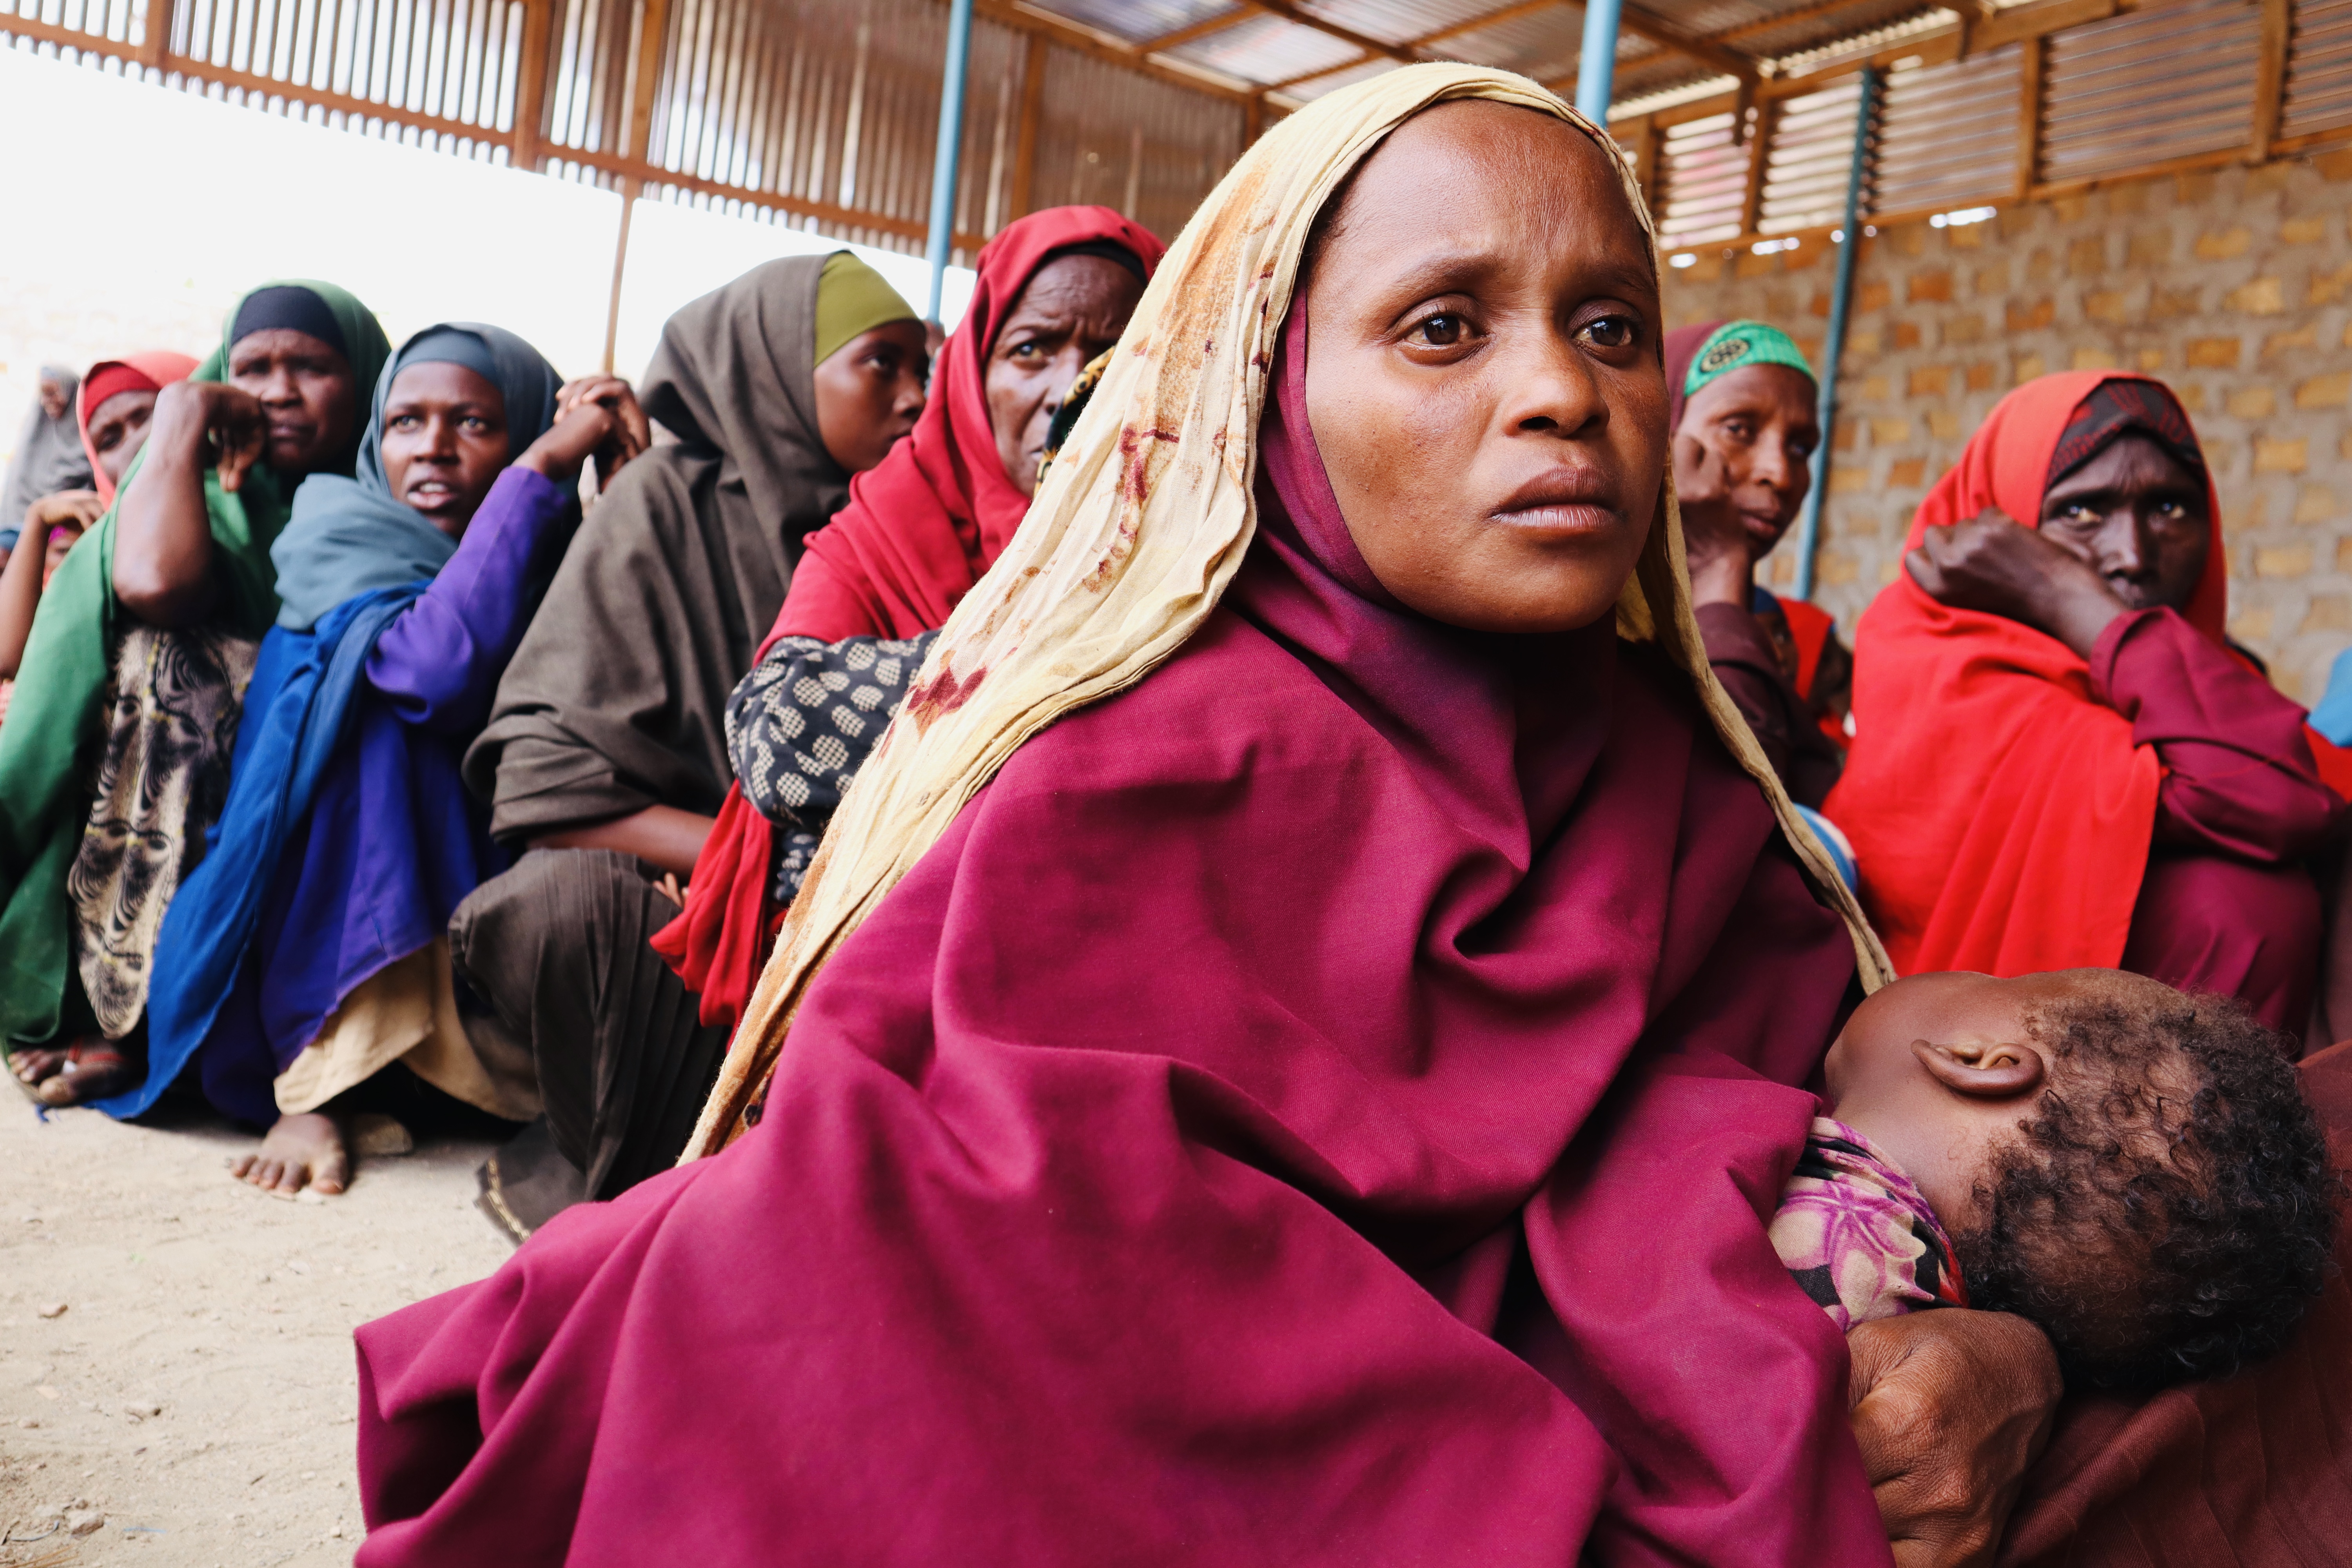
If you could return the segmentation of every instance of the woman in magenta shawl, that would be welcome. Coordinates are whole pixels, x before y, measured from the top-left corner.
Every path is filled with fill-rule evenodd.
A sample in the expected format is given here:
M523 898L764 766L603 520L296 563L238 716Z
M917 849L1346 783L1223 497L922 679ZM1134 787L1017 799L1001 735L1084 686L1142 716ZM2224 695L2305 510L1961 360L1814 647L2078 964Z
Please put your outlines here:
M1764 1226L1806 1133L1824 1042L1885 961L1704 662L1668 495L1654 247L1632 182L1597 132L1531 81L1471 68L1415 66L1320 99L1245 155L1176 243L1007 552L963 601L830 829L689 1152L712 1155L551 1222L499 1274L361 1330L362 1563L1812 1563L1951 1562L1989 1539L2055 1394L2048 1347L2013 1318L1943 1310L1837 1332L1779 1264Z

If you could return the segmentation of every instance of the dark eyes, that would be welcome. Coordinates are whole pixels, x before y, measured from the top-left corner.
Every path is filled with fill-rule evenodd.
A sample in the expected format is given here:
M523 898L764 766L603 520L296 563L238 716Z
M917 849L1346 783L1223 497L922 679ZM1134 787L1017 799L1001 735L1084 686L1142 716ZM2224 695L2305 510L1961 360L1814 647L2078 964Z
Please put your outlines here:
M1416 325L1412 333L1417 340L1430 346L1440 347L1458 346L1467 335L1467 325L1459 315L1452 312L1439 312L1424 319Z
M1639 340L1640 324L1637 319L1628 315L1612 315L1600 318L1587 324L1582 334L1598 348L1616 350L1633 346Z

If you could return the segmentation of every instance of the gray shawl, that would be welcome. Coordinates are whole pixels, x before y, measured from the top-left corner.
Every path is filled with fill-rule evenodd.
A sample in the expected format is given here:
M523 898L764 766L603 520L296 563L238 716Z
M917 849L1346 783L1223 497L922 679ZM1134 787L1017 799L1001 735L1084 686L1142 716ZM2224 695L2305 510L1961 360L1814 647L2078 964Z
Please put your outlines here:
M803 538L845 503L848 477L827 455L819 436L813 374L818 280L824 257L769 261L671 317L643 387L646 410L680 439L632 461L591 510L500 684L491 721L464 759L468 787L493 803L491 832L507 839L589 825L658 804L715 816L730 778L724 731L725 703L778 614Z
M22 527L31 502L59 491L92 488L93 477L80 437L75 405L79 378L62 366L43 366L41 380L63 382L68 392L65 413L52 419L35 398L8 468L5 490L0 492L0 530L14 533Z

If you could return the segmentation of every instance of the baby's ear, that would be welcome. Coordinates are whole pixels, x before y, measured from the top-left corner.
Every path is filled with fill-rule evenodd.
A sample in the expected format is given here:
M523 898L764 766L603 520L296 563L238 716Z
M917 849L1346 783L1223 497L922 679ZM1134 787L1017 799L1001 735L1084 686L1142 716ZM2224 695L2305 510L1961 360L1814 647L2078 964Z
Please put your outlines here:
M1955 1093L1978 1100L2011 1100L2038 1092L2045 1079L2045 1064L2039 1052L2018 1043L1944 1045L1918 1038L1911 1044L1915 1057L1930 1075Z

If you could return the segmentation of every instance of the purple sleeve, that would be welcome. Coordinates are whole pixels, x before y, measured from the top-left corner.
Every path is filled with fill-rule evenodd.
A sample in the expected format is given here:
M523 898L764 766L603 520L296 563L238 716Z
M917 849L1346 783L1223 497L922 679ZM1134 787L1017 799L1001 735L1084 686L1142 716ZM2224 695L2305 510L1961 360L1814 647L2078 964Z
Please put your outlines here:
M368 680L405 723L454 733L470 732L486 723L497 684L527 625L526 583L541 546L565 514L570 498L563 489L532 469L511 465L499 476L471 521L457 551L423 595L394 619L381 636L365 666Z
M2305 711L2168 608L2120 616L2099 636L2089 662L2095 693L2133 723L2135 743L2154 745L2163 770L2154 836L2158 842L2273 863L2299 859L2315 851L2336 826L2344 805L2319 776L2305 732Z

